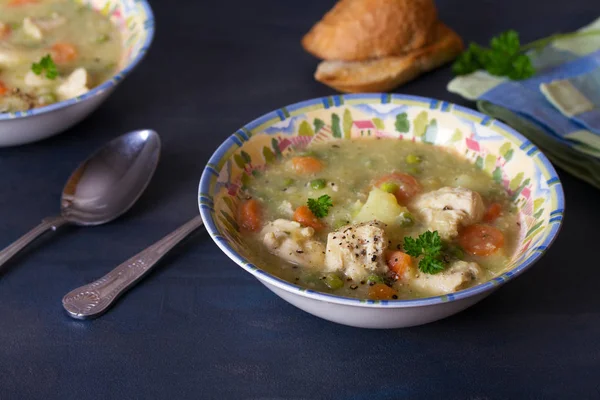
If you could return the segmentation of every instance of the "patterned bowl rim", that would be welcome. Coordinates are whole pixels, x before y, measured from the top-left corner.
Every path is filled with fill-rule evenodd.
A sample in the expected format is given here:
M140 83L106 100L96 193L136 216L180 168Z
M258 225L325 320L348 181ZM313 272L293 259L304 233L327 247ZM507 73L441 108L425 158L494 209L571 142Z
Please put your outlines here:
M113 76L98 86L80 96L45 106L26 111L20 111L12 113L0 113L0 121L5 120L16 120L52 112L59 109L68 107L72 105L92 98L115 86L127 76L140 62L144 57L148 50L153 40L155 30L154 23L148 23L148 21L154 21L154 16L151 8L149 4L146 0L136 0L136 3L142 6L147 16L144 24L144 28L147 33L145 40L136 57L127 64L124 68L120 70Z
M304 288L277 277L255 266L231 247L227 239L220 235L213 217L213 208L205 203L207 198L212 205L211 179L220 173L211 166L219 165L223 157L227 155L232 147L240 147L241 143L237 133L241 131L250 131L273 119L282 119L281 108L270 112L250 122L230 136L216 149L204 169L199 183L198 204L201 217L210 236L220 249L233 261L260 280L292 294L326 302L352 306L375 308L400 308L428 306L465 299L493 290L520 275L538 261L555 240L562 226L562 219L556 224L548 224L543 231L549 231L543 242L535 248L530 247L525 251L533 254L512 269L486 282L454 293L425 298L402 300L372 300L344 297ZM389 103L393 100L422 103L432 108L442 104L442 109L455 115L454 111L481 119L479 123L494 124L504 131L505 135L518 139L521 145L531 145L530 141L511 127L474 110L447 102L419 96L379 93L369 93L365 94L348 94L317 98L296 103L285 107L288 111L301 109L311 105L322 104L326 107L340 105L343 98L345 105L348 99L355 102L347 105L356 104L356 100L365 100L366 103L373 104L373 100L379 100L383 103ZM565 202L562 184L556 171L545 155L540 150L529 157L538 157L551 177L547 180L554 182L550 189L555 192L557 199L557 207L549 213L560 211L564 214Z

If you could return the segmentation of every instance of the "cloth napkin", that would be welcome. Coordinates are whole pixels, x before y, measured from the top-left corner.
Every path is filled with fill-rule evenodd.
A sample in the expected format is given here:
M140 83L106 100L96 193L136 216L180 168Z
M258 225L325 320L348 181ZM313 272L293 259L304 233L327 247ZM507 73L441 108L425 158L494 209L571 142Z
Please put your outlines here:
M448 85L448 90L471 100L477 100L479 110L508 124L527 137L541 149L553 163L575 176L595 186L600 188L600 33L600 18L578 31L589 33L575 38L556 40L541 50L533 50L528 53L537 72L532 78L519 81L493 76L484 71L477 71L471 74L454 78Z

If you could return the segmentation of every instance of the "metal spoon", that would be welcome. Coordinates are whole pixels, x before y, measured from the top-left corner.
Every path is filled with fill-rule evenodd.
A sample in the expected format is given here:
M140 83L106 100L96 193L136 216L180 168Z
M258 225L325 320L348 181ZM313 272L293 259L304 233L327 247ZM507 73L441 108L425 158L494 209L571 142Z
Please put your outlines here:
M60 215L44 219L42 223L0 252L0 269L11 258L40 235L49 230L55 230L62 226L69 223L81 226L91 226L103 224L113 220L127 211L140 196L149 183L158 163L161 145L158 134L151 130L141 130L128 133L113 140L82 163L73 173L65 185L62 195Z
M173 248L190 234L203 225L201 216L197 216L157 242L120 265L103 277L91 283L73 290L64 296L62 302L65 309L71 317L78 319L87 319L97 317L106 311L115 301L119 297L134 285L145 275Z

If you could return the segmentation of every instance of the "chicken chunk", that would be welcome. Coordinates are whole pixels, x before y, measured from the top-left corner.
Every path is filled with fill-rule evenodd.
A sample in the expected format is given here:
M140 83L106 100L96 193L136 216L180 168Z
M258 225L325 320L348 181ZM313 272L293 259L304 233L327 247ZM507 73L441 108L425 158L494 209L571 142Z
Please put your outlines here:
M42 17L32 18L31 21L40 29L45 31L49 31L57 28L63 25L67 22L67 18L57 13L52 13L51 15Z
M384 230L385 224L378 221L371 221L358 224L345 226L334 232L329 233L328 237L325 260L326 271L331 272L344 272L346 276L358 281L365 279L369 275L375 273L382 274L387 272L388 268L385 261L384 252L388 245L388 240Z
M477 222L482 219L484 212L484 208L483 201L480 195L476 192L463 188L444 187L440 189L422 194L415 199L411 206L419 217L423 220L430 230L437 231L441 238L445 240L449 240L457 236L460 226L466 226Z
M263 242L270 252L291 263L312 268L322 268L325 256L325 247L323 243L314 239L314 229L310 227L302 227L298 222L282 219L278 219L268 223L262 228L261 235L263 238Z
M60 100L64 100L76 97L81 95L89 91L88 86L88 74L85 68L77 68L69 75L65 81L58 86L56 91L60 99Z
M454 262L445 270L436 274L430 274L418 272L409 284L417 290L432 295L438 295L451 293L465 288L471 285L478 278L482 271L478 263L461 261Z
M32 88L48 87L54 85L54 81L47 78L43 74L37 75L30 69L25 75L24 80L25 85Z
M23 21L23 30L29 37L38 41L41 41L43 38L43 34L41 29L33 22L32 18L28 17L26 17Z
M23 51L16 49L5 41L0 40L0 67L11 67L17 65L22 62L27 60L27 58Z

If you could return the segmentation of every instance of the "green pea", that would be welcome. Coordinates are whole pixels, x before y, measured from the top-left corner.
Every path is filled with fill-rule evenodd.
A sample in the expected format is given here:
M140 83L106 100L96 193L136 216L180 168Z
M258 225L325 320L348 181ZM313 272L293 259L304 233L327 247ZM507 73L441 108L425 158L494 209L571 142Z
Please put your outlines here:
M344 282L342 280L338 275L334 274L328 274L325 278L325 284L331 289L336 290L341 288L344 286Z
M286 178L283 183L286 187L290 186L294 184L295 180L290 178Z
M395 193L399 188L400 187L396 184L391 182L384 182L380 187L380 189L388 193Z
M349 224L351 222L347 220L337 220L334 224L334 229L337 230L342 227Z
M313 189L318 190L325 188L326 184L326 180L324 179L315 179L310 182L310 185Z
M39 96L38 100L40 104L45 105L53 104L53 103L57 102L57 98L55 94L51 93L46 93Z
M110 40L110 36L107 34L100 34L96 37L95 42L98 43L104 43Z
M449 244L445 246L444 247L444 251L449 255L454 258L459 259L463 259L464 257L464 251L460 247L456 245Z
M405 212L400 215L401 222L400 223L402 227L409 227L414 225L414 218L411 213Z
M422 171L421 168L417 167L410 167L412 168L408 168L408 172L412 175L420 175Z
M406 162L409 164L417 164L421 163L422 159L418 156L414 154L410 154L406 156Z
M460 247L456 246L455 245L452 249L452 255L458 259L464 259L464 252Z
M257 170L253 170L252 173L253 176L256 177L260 177L261 175L261 171Z
M374 284L379 283L384 283L384 281L382 277L372 274L374 275L369 275L368 279L367 277L367 282L370 283Z

